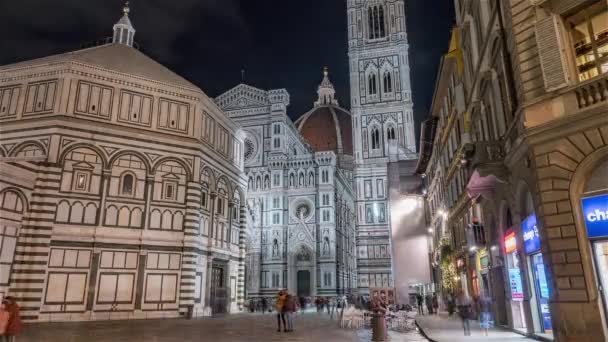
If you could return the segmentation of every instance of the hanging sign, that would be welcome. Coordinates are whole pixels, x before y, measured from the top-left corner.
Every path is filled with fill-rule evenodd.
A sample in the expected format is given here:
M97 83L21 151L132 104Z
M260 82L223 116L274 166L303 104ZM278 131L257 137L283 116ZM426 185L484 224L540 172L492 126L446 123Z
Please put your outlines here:
M516 232L512 231L505 236L504 240L505 248L505 252L508 253L514 252L517 248L515 233Z
M513 301L523 301L524 296L523 293L522 281L521 277L521 273L519 268L509 268L509 277L511 292L511 296Z
M540 238L538 232L536 216L532 214L525 219L522 223L522 229L524 244L525 253L530 254L539 250L541 246L540 243Z
M585 198L581 199L583 214L588 236L589 238L604 237L608 236L608 194Z

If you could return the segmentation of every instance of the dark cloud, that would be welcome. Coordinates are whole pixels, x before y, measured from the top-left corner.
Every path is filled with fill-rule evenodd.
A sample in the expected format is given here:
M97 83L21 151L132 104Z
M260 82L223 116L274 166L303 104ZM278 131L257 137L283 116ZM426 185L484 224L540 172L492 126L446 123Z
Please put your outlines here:
M246 69L245 78L247 83L266 89L287 88L291 95L290 116L294 119L312 107L323 66L328 66L342 106L350 107L346 27L346 0L131 0L131 19L137 31L136 39L145 53L197 84L211 96L215 97L240 82L242 69ZM77 49L84 43L91 42L111 35L113 24L121 17L122 0L5 0L0 2L0 32L4 32L0 44L0 65ZM418 122L427 115L440 56L446 51L453 18L453 1L435 0L406 0L407 21L415 112Z

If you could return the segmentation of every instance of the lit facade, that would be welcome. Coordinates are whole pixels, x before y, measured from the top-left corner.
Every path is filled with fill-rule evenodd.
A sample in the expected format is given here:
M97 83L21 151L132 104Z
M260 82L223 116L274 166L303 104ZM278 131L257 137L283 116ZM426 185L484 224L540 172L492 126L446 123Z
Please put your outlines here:
M603 276L606 269L605 239L608 227L604 222L602 203L606 196L608 96L606 78L608 70L606 30L608 21L607 4L603 1L544 1L507 4L499 1L455 1L457 20L450 51L443 59L432 111L437 124L431 137L420 144L433 147L427 162L420 165L427 177L428 205L435 224L431 228L436 237L435 263L442 284L446 284L444 270L440 266L444 249L438 246L443 239L454 249L454 274L449 274L459 288L472 295L492 297L496 321L527 334L553 338L558 341L604 341L606 336L605 299L599 289L607 283Z

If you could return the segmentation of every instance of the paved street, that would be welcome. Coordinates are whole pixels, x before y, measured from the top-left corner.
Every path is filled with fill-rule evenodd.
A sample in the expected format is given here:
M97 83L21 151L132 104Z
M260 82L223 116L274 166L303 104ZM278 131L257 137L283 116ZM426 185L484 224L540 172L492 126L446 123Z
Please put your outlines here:
M437 316L421 316L416 319L419 326L424 332L428 338L436 342L484 341L503 342L518 342L535 341L518 334L500 329L490 329L488 336L485 336L484 332L480 329L477 321L471 321L471 336L464 336L464 334L460 319L454 317L449 319L446 314L441 314Z
M320 316L316 312L297 316L294 324L295 332L291 333L276 333L276 317L272 314L240 314L221 317L192 320L175 319L161 320L115 321L69 323L39 323L27 325L23 334L18 342L39 342L43 341L78 342L136 342L140 341L153 342L173 342L196 341L229 342L252 341L272 341L367 342L371 341L371 333L368 329L358 331L339 328L337 321L330 321L325 314ZM398 342L422 342L427 340L417 333L401 334L392 331L387 341Z

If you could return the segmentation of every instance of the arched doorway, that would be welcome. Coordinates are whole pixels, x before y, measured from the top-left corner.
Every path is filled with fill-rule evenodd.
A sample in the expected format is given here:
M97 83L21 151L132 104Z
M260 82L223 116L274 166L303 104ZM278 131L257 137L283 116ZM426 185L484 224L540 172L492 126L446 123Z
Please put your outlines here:
M584 184L581 188L574 190L578 192L576 197L580 198L576 206L580 205L579 220L583 220L581 225L584 232L583 236L587 238L591 247L591 251L593 258L593 268L595 272L596 286L598 290L599 304L604 309L602 311L604 330L608 324L606 317L608 317L608 278L608 163L608 158L604 158L601 162L596 163L590 172L577 178L584 179Z

